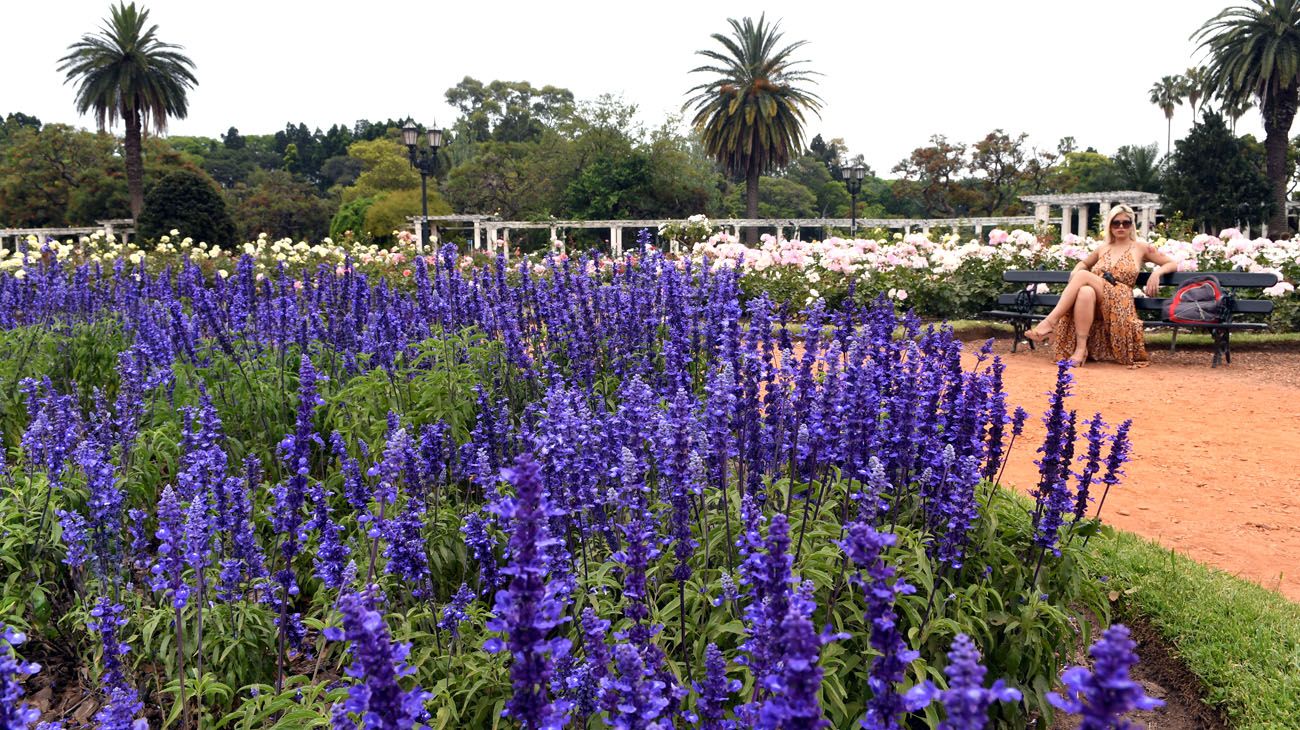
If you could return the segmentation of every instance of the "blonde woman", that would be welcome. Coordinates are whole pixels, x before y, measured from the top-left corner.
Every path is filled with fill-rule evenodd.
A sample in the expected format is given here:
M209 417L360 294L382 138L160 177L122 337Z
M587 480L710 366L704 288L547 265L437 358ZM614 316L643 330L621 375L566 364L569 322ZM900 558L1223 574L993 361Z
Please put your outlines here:
M1106 213L1103 230L1104 242L1074 267L1068 284L1056 306L1038 325L1025 334L1034 343L1041 343L1049 336L1055 336L1055 353L1057 361L1068 359L1076 366L1082 366L1087 360L1116 362L1131 367L1142 367L1149 364L1143 338L1143 327L1135 309L1133 293L1137 277L1148 261L1157 265L1145 287L1146 296L1156 296L1160 277L1177 269L1176 262L1137 236L1134 210L1120 203Z

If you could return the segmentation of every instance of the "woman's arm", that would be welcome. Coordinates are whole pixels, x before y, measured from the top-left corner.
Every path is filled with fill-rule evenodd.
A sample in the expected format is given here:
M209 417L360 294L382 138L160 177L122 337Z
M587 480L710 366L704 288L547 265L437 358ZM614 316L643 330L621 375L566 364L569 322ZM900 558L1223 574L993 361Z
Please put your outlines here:
M1157 268L1152 271L1143 293L1150 297L1156 296L1158 292L1160 279L1165 275L1177 271L1177 262L1149 244L1144 244L1143 251L1144 260L1157 264Z

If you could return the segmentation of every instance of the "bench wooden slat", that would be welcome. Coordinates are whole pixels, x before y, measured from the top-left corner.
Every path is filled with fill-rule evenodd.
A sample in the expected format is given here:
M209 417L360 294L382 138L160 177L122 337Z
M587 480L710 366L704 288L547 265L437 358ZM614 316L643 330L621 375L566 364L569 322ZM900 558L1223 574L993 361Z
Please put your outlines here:
M1269 273L1234 272L1177 272L1163 276L1161 286L1177 286L1189 280L1207 273L1213 274L1224 288L1264 288L1272 286L1278 282L1277 275ZM1064 271L1029 270L1007 270L1003 275L1004 282L1011 283L1028 284L1032 283L1063 284L1068 283L1070 272ZM1136 285L1143 286L1149 278L1151 272L1139 272Z
M1233 314L1268 315L1274 310L1274 303L1270 300L1234 299ZM1145 297L1134 299L1136 309L1143 311L1163 311L1171 300L1167 298L1150 298Z
M1234 314L1266 315L1271 314L1274 308L1274 302L1270 300L1236 299L1234 307ZM1168 304L1170 298L1158 298L1140 297L1134 299L1136 309L1143 312L1162 311ZM1042 294L1035 297L1035 309L1053 307L1059 302L1060 296L1055 294ZM997 300L997 305L1001 307L1016 307L1019 303L1018 294L1000 294Z

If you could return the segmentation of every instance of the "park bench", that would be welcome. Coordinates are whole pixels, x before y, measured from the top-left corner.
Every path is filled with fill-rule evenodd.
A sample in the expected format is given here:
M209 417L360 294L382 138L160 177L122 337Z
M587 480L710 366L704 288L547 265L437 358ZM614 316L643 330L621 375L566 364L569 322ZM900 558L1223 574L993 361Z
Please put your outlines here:
M1135 306L1146 327L1174 327L1171 350L1175 347L1178 329L1209 330L1214 348L1212 367L1217 367L1221 360L1226 364L1231 364L1230 334L1234 331L1267 329L1267 323L1260 321L1236 321L1238 314L1266 319L1273 309L1273 300L1244 298L1238 294L1239 290L1260 289L1275 285L1279 278L1270 273L1224 272L1206 271L1166 274L1161 281L1162 286L1176 287L1194 277L1209 274L1216 276L1223 290L1227 309L1224 321L1217 323L1193 324L1169 322L1162 317L1170 299L1158 297L1135 297ZM1059 294L1038 292L1039 285L1062 286L1068 283L1071 271L1009 270L1003 273L1004 282L1017 285L1017 291L999 295L996 309L980 313L983 318L1010 322L1014 327L1013 353L1024 338L1033 350L1034 344L1023 335L1059 301ZM1151 272L1141 272L1135 286L1143 289Z

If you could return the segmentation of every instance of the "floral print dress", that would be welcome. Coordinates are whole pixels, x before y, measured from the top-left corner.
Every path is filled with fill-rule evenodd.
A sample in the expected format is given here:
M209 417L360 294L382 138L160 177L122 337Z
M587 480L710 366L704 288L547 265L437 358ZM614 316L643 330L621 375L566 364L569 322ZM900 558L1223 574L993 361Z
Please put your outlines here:
M1112 361L1131 367L1143 367L1150 364L1143 337L1143 324L1136 312L1133 293L1139 271L1138 265L1129 251L1114 257L1109 250L1099 258L1092 271L1099 276L1108 271L1115 277L1116 284L1106 286L1097 302L1097 311L1088 336L1087 348L1089 361ZM1070 358L1074 352L1076 335L1073 313L1061 318L1055 333L1055 356L1058 361Z

